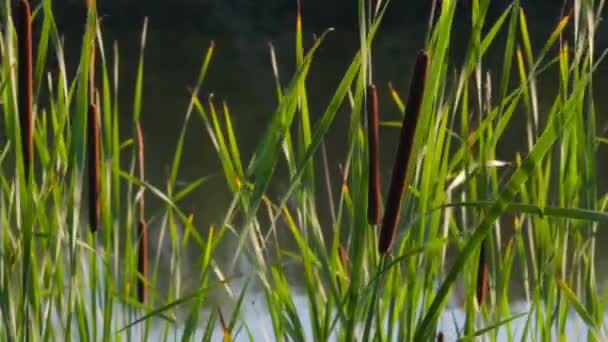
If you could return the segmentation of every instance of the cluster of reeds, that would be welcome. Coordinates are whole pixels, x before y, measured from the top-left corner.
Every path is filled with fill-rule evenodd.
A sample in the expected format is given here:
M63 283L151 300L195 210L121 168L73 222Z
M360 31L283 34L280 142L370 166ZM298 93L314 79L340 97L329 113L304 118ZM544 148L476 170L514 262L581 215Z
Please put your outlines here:
M395 122L380 121L378 94L381 78L372 78L372 46L389 5L385 0L358 0L361 51L352 58L319 119L310 112L312 63L329 32L322 33L308 47L304 40L301 2L297 2L295 71L287 84L274 72L278 104L251 161L245 166L228 103L218 107L200 97L215 47L211 42L194 83L166 183L159 186L144 174L144 138L140 120L142 106L144 30L134 92L132 136L123 136L124 112L118 99L118 48L109 59L96 18L95 1L90 1L79 69L89 73L66 73L62 42L52 10L52 1L41 1L35 16L40 38L36 56L32 55L32 17L27 0L19 0L1 21L15 23L16 35L8 28L0 31L0 103L9 141L0 150L0 340L148 340L232 338L306 340L442 341L456 339L549 340L574 336L569 324L574 320L589 340L605 340L607 297L599 288L595 264L598 227L608 221L606 193L598 181L597 146L607 140L597 128L593 76L603 55L593 43L603 4L594 0L574 0L572 18L563 17L543 43L529 36L526 14L516 0L492 23L489 0L475 1L467 28L471 44L463 44L463 63L454 65L455 0L434 1L423 50L417 56L406 102L394 87L390 94L403 119ZM204 147L217 151L226 184L206 175L191 181L178 180L187 149L186 135L193 120L200 120L206 130ZM400 132L388 193L382 204L379 125L385 132L397 127ZM506 132L523 116L528 140L525 160L498 149L499 144L513 140ZM181 209L208 196L227 208L217 224L207 226L206 219L218 216L202 207L197 221ZM338 112L349 106L347 151L324 150L323 142L342 128ZM552 71L558 73L557 96L538 85ZM502 69L487 62L487 52L497 47L504 56ZM331 220L319 215L320 193L328 193ZM343 184L335 198L331 170L339 163ZM59 60L57 73L44 74L48 50ZM318 149L322 149L325 183L315 182ZM5 171L12 152L26 172ZM572 46L563 43L555 57L553 47L561 35L573 35ZM88 210L89 237L82 236L80 214ZM148 246L147 214L154 220L154 245ZM36 169L34 174L34 107L40 115L36 121ZM274 169L286 165L286 175L277 181ZM285 192L267 191L276 183L287 184ZM233 197L229 203L221 203L220 188ZM252 291L261 287L264 300L255 302ZM230 297L231 307L214 296L219 292ZM446 305L452 298L463 298L455 310ZM257 334L266 320L268 336ZM80 190L87 189L90 197L81 200ZM131 150L130 167L123 163ZM16 73L11 56L18 56ZM501 219L508 212L514 223ZM280 64L273 52L273 68ZM380 224L379 233L368 228Z

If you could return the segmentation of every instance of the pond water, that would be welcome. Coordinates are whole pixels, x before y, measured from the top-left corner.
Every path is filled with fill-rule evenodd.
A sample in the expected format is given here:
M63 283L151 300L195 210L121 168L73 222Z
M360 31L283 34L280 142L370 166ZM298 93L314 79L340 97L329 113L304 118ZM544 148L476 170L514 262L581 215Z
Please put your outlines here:
M131 323L147 314L116 302L113 306L112 333L116 334L129 324L128 330L120 333L127 336L132 340L159 340L180 341L184 335L186 317L181 317L179 312L177 322L171 323L160 318L155 318L132 325ZM239 319L233 331L232 341L276 341L269 312L266 306L266 300L263 294L254 290L248 290L239 312ZM490 333L497 332L497 341L514 341L523 340L523 333L528 339L535 334L530 332L526 322L535 319L535 309L525 302L511 302L511 318L509 324L502 324L494 330L490 329ZM453 297L439 320L436 330L443 335L445 341L455 341L462 337L462 328L465 324L466 313ZM306 340L313 340L310 305L307 294L294 291L291 296L292 302L299 318ZM589 330L585 323L575 311L571 310L565 323L566 340L577 340L582 341L588 338ZM206 325L210 320L212 309L206 308L200 313L199 321L189 340L202 340L206 333ZM228 322L234 308L233 302L216 308L223 316ZM89 319L88 322L96 322L100 334L103 329L103 312L88 312L87 316L96 315L97 319ZM220 323L216 321L211 340L216 341L223 340L224 335ZM475 324L478 329L495 326L497 322L487 321L477 318ZM235 293L240 293L243 285L239 280L230 283L231 290ZM99 293L96 304L87 307L103 307L103 293ZM362 336L364 327L362 323L356 327L360 329L356 336ZM342 340L333 333L328 341L337 341ZM58 322L55 310L53 311L53 321ZM57 332L59 338L66 332ZM73 341L79 340L78 336L74 336ZM90 298L87 292L84 298ZM398 337L396 331L394 341ZM104 283L100 278L100 285Z

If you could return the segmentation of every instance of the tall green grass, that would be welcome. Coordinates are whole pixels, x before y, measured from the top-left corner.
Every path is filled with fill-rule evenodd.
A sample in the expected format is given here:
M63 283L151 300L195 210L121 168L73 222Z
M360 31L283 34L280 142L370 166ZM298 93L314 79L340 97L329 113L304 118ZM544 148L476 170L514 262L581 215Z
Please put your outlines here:
M330 28L308 43L304 36L306 4L298 1L295 16L295 71L286 79L279 78L276 55L271 47L278 102L253 156L242 154L229 105L201 92L216 46L210 42L191 93L166 184L151 184L145 176L143 128L147 113L143 89L147 21L141 37L141 50L135 84L120 84L119 49L105 40L95 1L89 1L77 73L67 75L63 44L49 0L30 10L26 0L3 2L0 53L0 105L5 138L0 149L0 334L2 341L75 340L213 340L219 331L224 341L260 337L257 325L242 314L249 298L264 297L263 314L270 327L269 340L420 341L446 338L452 303L463 312L452 328L460 339L553 341L567 339L570 319L582 320L587 340L605 340L607 331L604 322L608 294L598 283L596 235L607 214L608 195L599 192L598 144L605 140L597 126L600 111L593 97L595 72L605 55L595 44L604 1L575 0L540 46L532 43L525 8L516 0L493 20L489 20L490 0L471 0L469 40L465 46L453 44L456 0L433 1L425 43L417 60L409 97L374 80L374 46L384 14L392 9L388 0L358 1L360 45L322 113L312 113L308 77ZM188 184L177 183L183 161L197 157L182 154L191 121L201 120L205 128L201 140L216 148L224 180L202 177ZM233 196L220 223L202 228L180 206L180 202L209 181L223 181ZM336 129L348 130L341 183L334 185L323 143ZM397 135L401 130L391 186L383 205L377 158L396 149L385 144L387 135ZM512 146L505 132L519 129L513 122L525 122L525 131L510 134L526 138L527 150L499 153L499 147ZM390 94L403 117L388 118L375 93ZM134 91L132 112L119 106L118 94L125 88ZM489 50L502 52L502 66L487 68ZM121 136L120 118L131 115L133 134ZM333 125L339 110L349 110L347 128ZM555 93L538 85L553 74L559 81ZM162 203L160 212L145 212L144 197ZM289 184L277 197L268 190L277 181ZM321 217L319 210L328 197L332 220ZM230 296L229 303L216 300L218 292ZM226 262L224 246L232 246L234 252ZM457 64L452 57L456 50L465 57ZM280 168L287 170L286 178L276 179ZM37 43L32 47L31 30L36 30ZM56 59L58 71L47 68Z

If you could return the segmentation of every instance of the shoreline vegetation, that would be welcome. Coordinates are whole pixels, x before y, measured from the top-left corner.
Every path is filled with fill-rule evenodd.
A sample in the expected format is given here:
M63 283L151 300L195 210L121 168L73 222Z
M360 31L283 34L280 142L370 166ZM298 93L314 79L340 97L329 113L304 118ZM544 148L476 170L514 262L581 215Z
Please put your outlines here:
M563 15L540 46L530 39L529 20L524 2L513 0L498 16L490 16L490 0L469 0L470 33L467 44L454 46L451 35L458 4L455 0L432 1L424 44L420 47L407 97L392 86L374 83L374 43L384 18L394 9L388 0L359 0L353 5L358 17L359 51L345 65L343 76L322 113L312 113L307 76L331 28L318 33L310 44L304 44L305 8L299 0L295 4L294 43L296 68L292 75L279 75L273 47L269 45L278 102L266 130L251 156L241 153L229 104L202 90L217 47L210 41L189 98L166 183L152 185L146 177L144 146L146 109L143 101L148 20L143 23L135 84L120 84L119 48L104 39L103 23L95 0L88 0L77 73L67 77L61 32L54 15L54 1L43 0L32 9L28 0L5 1L0 36L0 113L6 139L0 147L0 335L1 341L202 339L245 340L261 335L243 312L251 299L259 297L270 330L266 338L281 341L442 341L448 337L443 322L454 304L462 312L450 334L461 340L552 340L570 337L573 317L582 323L580 330L591 341L605 340L608 332L605 322L608 289L598 282L597 232L608 223L608 195L599 190L598 147L608 141L598 126L602 117L593 95L596 70L607 54L594 44L605 2L594 0L563 1ZM203 123L200 142L213 145L221 165L222 179L205 175L190 183L177 182L183 160L198 157L183 154L186 134L195 120ZM220 222L202 228L181 206L182 200L211 182L222 182L233 196ZM341 165L341 184L333 184L324 139L337 129L333 124L340 110L348 112L347 145ZM515 121L526 123L520 135L529 148L503 157L496 151ZM383 190L379 157L387 152L386 136L399 136L390 181ZM402 116L388 119L377 101L379 93L389 94ZM490 47L503 51L502 68L488 69L483 62ZM537 84L548 75L558 75L557 92L553 94ZM121 108L117 98L125 87L134 93L132 108ZM321 225L320 205L328 197L331 226ZM133 129L126 137L119 124L126 115L132 119ZM269 188L278 181L288 183L281 194L270 194ZM449 58L452 49L463 49L463 61L456 63ZM145 210L149 200L161 203L162 210ZM228 304L214 299L218 292L229 298ZM522 295L513 291L513 283L521 282ZM539 97L552 106L539 109ZM172 113L166 120L182 120Z

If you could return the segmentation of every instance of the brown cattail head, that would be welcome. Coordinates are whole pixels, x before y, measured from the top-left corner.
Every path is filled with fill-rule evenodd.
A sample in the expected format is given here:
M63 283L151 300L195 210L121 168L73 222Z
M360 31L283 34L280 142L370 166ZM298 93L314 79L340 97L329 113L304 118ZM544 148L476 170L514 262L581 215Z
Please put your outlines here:
M34 156L34 137L33 132L34 125L32 104L33 92L32 69L32 43L31 20L31 10L28 0L19 0L15 7L16 25L16 29L18 41L18 100L19 116L22 144L22 151L25 175L29 177L30 168L33 162Z
M94 233L98 230L101 214L100 197L100 123L99 112L97 108L93 103L89 107L89 115L87 124L88 144L87 148L88 162L89 186L89 217L90 229Z
M148 270L148 248L147 225L144 220L139 220L138 225L138 234L139 238L138 243L138 271L139 275L137 279L137 296L140 303L145 303L147 299L147 294L145 281L143 281L147 278Z
M444 336L443 332L439 331L437 334L436 341L439 342L443 342L444 340Z
M402 125L399 143L386 205L379 240L379 252L385 254L389 252L395 238L401 210L401 205L405 188L408 169L408 165L414 142L414 137L424 92L428 66L428 55L423 51L418 53L413 77L410 86L410 91L404 119Z
M367 111L368 121L368 135L369 157L368 209L368 224L375 225L380 223L381 200L380 166L379 155L380 151L379 144L379 109L377 89L373 84L368 87Z
M481 245L480 250L479 261L477 275L477 280L476 297L478 305L482 305L485 301L489 284L489 279L488 268L486 258L485 240Z

